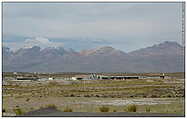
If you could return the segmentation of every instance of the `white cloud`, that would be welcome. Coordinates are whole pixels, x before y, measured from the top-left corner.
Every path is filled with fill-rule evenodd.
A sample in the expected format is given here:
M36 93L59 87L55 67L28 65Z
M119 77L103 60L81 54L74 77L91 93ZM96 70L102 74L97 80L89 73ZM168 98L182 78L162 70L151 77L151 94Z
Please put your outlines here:
M49 47L54 44L52 43L47 39L42 37L37 37L33 39L26 39L24 43L24 47L26 48L30 48L34 46L40 46L41 48L45 47Z
M47 38L41 37L34 37L36 38L31 38L27 39L23 42L6 42L3 44L4 46L12 48L13 51L14 49L14 51L20 48L32 48L34 46L38 46L42 49L49 47L63 47L63 43L62 42L58 43L49 41Z

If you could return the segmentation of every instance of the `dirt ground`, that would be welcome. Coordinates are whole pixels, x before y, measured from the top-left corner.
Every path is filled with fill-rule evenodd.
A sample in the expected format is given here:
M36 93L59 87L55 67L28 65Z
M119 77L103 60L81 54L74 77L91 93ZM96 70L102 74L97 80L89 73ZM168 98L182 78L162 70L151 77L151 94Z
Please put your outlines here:
M132 80L119 81L115 80L99 81L65 81L61 80L45 81L31 81L33 82L25 81L7 81L5 86L3 84L3 111L4 115L8 114L17 115L25 113L50 106L52 105L56 107L58 110L63 111L68 108L73 112L101 112L101 107L104 106L108 108L108 112L130 112L127 109L129 105L135 105L136 111L138 113L157 113L184 114L184 80L174 79L167 79L163 80L159 79L147 79L143 80L139 79L130 79Z

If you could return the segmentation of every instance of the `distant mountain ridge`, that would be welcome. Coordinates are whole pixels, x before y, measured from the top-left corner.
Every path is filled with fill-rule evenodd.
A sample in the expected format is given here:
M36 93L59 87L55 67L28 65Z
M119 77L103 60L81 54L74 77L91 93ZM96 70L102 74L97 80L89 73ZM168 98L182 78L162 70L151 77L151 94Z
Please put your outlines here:
M175 42L166 41L160 44L154 45L150 47L144 48L127 53L120 50L115 49L109 46L101 47L94 49L77 52L72 49L67 50L62 47L54 48L50 48L50 47L42 49L38 46L29 48L22 48L16 51L17 52L13 52L8 48L3 46L3 72L15 72L13 71L21 72L184 72L184 47Z

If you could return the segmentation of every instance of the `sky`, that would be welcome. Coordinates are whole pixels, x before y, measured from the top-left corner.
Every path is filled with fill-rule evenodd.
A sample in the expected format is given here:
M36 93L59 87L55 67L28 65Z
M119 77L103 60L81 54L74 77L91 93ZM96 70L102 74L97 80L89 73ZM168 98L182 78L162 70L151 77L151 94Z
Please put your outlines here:
M42 47L59 47L72 48L76 50L90 49L102 46L111 46L117 49L123 50L125 52L129 52L137 49L146 47L166 41L175 41L182 45L182 3L3 3L3 45L12 48L13 50L30 45L33 45L37 44Z

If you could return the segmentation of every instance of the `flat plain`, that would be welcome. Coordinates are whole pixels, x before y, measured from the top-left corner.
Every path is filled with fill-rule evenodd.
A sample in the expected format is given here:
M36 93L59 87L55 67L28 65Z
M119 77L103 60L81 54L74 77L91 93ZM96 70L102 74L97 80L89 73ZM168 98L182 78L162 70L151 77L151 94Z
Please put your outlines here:
M76 81L68 80L62 80L58 79L50 81L25 81L7 80L5 85L3 85L3 116L17 116L25 114L40 109L51 108L51 107L63 112L98 112L102 113L111 112L128 112L136 114L139 113L152 113L175 114L184 115L184 79L181 79L180 74L175 74L176 76L169 79L138 79L116 80L74 80Z

